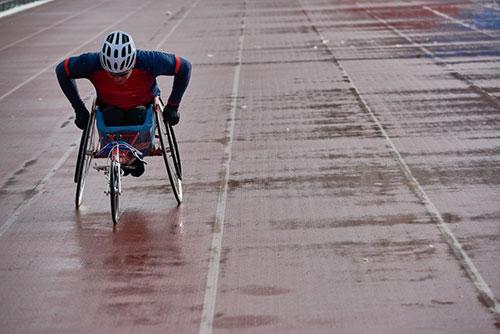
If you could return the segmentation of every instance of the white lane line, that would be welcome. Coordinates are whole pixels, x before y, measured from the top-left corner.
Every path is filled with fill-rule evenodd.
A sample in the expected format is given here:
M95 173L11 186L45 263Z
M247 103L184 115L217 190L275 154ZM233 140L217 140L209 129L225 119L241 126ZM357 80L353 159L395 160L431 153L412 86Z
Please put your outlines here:
M389 29L399 36L406 40L413 46L418 49L419 49L432 59L437 65L442 66L448 70L449 74L462 81L469 85L471 89L479 95L487 100L497 108L500 108L500 100L495 96L486 91L485 89L477 85L466 75L460 73L452 66L443 59L436 55L423 45L416 42L409 36L403 32L393 26L385 20L379 17L375 14L358 4L358 7L364 10L378 21L383 24Z
M444 220L439 211L430 199L423 188L412 174L411 170L399 152L396 146L386 131L384 127L361 94L360 90L358 89L353 80L339 61L335 57L334 53L330 46L326 45L326 47L335 60L335 63L341 71L343 76L348 79L351 88L355 93L356 98L359 100L360 104L370 116L389 145L393 154L410 185L417 195L419 199L424 205L426 209L433 218L441 234L466 272L482 298L487 304L496 317L500 316L500 305L488 284L485 281L476 267ZM310 18L300 0L298 0L311 24L314 25L312 19ZM315 29L321 40L326 40L321 32L317 29Z
M49 26L35 32L19 40L15 41L0 48L0 52L6 49L24 41L33 37L41 33L50 29L67 21L81 15L86 12L102 4L103 3L98 3L100 4L95 5L73 15L69 17L60 20L54 23Z
M24 86L39 76L49 69L52 68L65 58L66 58L84 46L101 37L104 33L108 31L113 27L126 20L139 11L146 7L155 0L151 0L146 3L134 11L123 17L119 20L108 26L104 29L100 31L96 34L70 51L63 55L58 59L27 79L13 88L7 92L0 96L0 102L5 98Z
M199 331L200 334L211 334L215 310L222 246L222 240L228 189L228 183L230 175L230 167L232 159L232 148L239 89L240 74L242 65L242 59L244 39L244 33L246 25L246 8L247 4L245 0L245 7L240 29L239 46L238 50L237 63L234 73L231 100L231 109L226 130L228 134L227 137L228 140L224 147L223 166L223 187L219 195L216 212L216 218L213 230L213 237L210 250L209 262L202 313Z
M347 77L351 84L351 88L355 90L361 103L379 129L390 146L393 154L410 184L410 186L415 192L426 208L435 221L439 230L463 268L464 268L482 298L487 304L493 313L500 316L500 305L491 289L484 279L451 230L445 222L439 211L430 199L423 188L412 174L411 170L399 152L397 148L385 130L383 126L369 106L352 80L345 70L341 66L343 74Z
M16 222L18 218L29 206L43 195L44 191L50 180L56 173L59 169L66 161L78 145L77 143L73 143L69 148L50 170L40 182L36 186L32 191L30 196L22 202L4 223L0 227L0 237Z
M500 41L482 40L484 41L451 42L432 42L420 43L419 46L424 47L433 47L440 46L438 47L459 46L490 46L494 45L498 47L500 45ZM354 46L354 48L357 48L362 51L383 50L395 50L395 45L377 45L375 44L370 46L363 46L359 47ZM410 44L400 44L396 46L397 50L406 49L414 49L416 45ZM353 46L349 45L344 45L342 46L336 46L335 49L338 50L353 50Z
M79 147L80 139L78 139L77 142L74 142L63 155L50 170L46 176L32 189L28 198L24 199L14 211L2 225L0 225L0 238L17 220L20 215L33 203L40 197L44 189L56 172L62 166L72 153L76 147ZM51 146L50 141L43 150L37 154L36 158L32 158L32 160L39 160L45 153L47 149ZM86 103L95 95L91 93L82 100ZM5 188L5 183L0 187L0 189ZM14 170L11 177L16 174Z
M477 32L494 39L496 38L495 36L491 34L477 28L473 26L450 16L437 10L433 9L428 6L423 6L424 9L431 12L436 15L442 17L455 23Z
M179 20L172 28L169 33L167 33L163 39L156 45L156 49L159 49L161 45L165 43L165 42L173 33L177 28L184 20L187 15L191 12L191 10L195 8L201 0L197 0L197 1L193 3L190 7L183 15Z
M54 1L52 0L44 0L40 1L36 1L32 3L21 5L15 7L2 12L0 12L0 18L1 18L26 10L42 5L49 2Z

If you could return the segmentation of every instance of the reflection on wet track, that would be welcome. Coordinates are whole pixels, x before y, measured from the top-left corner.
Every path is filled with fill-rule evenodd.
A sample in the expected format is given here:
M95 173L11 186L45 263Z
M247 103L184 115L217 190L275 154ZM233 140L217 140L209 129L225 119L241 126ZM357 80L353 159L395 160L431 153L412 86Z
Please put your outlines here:
M0 74L0 256L0 326L6 333L46 332L305 333L425 333L497 333L500 326L500 265L500 205L500 89L500 7L493 1L388 1L266 0L122 1L120 8L107 1L95 0L85 3L56 1L0 20ZM75 147L79 136L51 69L68 51L94 51L98 42L88 38L115 27L132 33L141 48L161 48L189 58L194 64L193 78L182 106L181 123L176 127L183 163L185 202L177 207L160 160L149 159L145 175L139 179L124 178L123 213L119 224L113 229L103 175L91 170L80 211L73 210ZM110 22L109 11L122 18L135 11L135 19ZM164 96L171 85L170 78L160 78ZM83 97L93 90L83 81L79 86Z

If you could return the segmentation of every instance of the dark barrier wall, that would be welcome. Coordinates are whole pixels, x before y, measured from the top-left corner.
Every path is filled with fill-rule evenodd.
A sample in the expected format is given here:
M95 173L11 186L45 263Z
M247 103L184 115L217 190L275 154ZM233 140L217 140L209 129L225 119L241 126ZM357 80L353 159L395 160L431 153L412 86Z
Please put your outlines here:
M39 0L0 0L0 12L3 11L13 8L20 5L34 2L41 1Z

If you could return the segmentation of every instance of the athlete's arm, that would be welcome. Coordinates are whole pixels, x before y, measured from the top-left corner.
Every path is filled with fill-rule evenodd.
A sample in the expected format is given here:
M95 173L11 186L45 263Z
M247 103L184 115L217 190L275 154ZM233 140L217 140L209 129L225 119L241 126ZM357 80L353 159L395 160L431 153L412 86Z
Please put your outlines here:
M174 74L174 79L171 93L168 100L167 104L178 107L181 101L183 95L189 83L191 73L192 65L186 58L175 56L176 62Z
M178 107L181 102L184 93L189 83L192 65L187 59L168 53L156 51L146 51L138 50L138 61L143 62L143 64L137 64L140 66L145 66L155 76L163 75L174 76L174 79L171 93L168 99L168 105Z
M66 97L67 97L76 112L86 107L85 106L78 92L75 79L83 78L87 78L90 70L95 62L93 54L82 54L82 55L65 59L57 65L55 70L59 84Z

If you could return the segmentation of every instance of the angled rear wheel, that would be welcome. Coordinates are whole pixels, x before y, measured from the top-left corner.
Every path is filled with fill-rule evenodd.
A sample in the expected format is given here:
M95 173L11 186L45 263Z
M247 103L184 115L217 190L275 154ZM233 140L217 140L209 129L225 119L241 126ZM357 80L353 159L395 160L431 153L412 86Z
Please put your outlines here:
M169 124L165 125L161 111L154 112L156 116L157 130L160 141L163 156L170 184L179 206L183 200L182 187L182 176L181 161L173 127Z
M77 185L75 200L75 205L77 209L81 205L85 183L96 146L97 142L96 133L95 116L95 112L92 112L89 119L89 122L86 129L82 132L82 136L80 144L79 151L75 173L75 181Z

